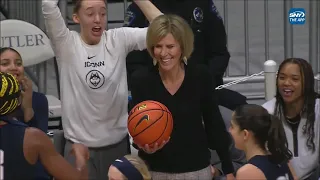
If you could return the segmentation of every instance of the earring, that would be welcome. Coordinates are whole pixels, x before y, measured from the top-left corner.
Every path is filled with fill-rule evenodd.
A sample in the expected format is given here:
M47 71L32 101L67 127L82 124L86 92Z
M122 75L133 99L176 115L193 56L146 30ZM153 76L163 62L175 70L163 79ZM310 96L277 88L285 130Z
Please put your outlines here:
M185 57L183 57L183 61L185 64L186 66L187 64L187 58Z
M265 148L268 152L269 150L268 145L268 141L266 141L265 144Z
M157 62L157 61L154 57L153 59L153 65L156 66Z

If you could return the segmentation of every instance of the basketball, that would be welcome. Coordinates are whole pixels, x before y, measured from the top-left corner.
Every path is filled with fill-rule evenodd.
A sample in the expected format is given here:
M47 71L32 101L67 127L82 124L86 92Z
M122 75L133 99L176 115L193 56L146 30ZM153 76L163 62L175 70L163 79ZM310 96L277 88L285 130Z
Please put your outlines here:
M173 120L172 115L166 106L158 102L149 100L148 101L144 101L138 104L130 111L128 119L128 130L134 141L136 143L140 145L144 145L148 144L151 148L156 142L159 145L161 145L163 141L167 141L171 134L173 127Z

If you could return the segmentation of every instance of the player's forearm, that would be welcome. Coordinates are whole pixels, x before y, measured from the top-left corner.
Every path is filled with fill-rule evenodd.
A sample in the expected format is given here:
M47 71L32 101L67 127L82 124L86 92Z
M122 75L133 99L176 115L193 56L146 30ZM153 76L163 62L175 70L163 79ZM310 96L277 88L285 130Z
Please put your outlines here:
M26 123L30 121L34 118L34 112L33 108L25 108L24 111L24 120Z
M154 18L156 18L158 16L164 14L161 11L148 0L134 0L134 1L144 14L150 23Z
M53 45L58 47L62 46L63 41L64 43L67 38L68 34L69 31L61 14L60 10L58 6L58 0L42 0L42 11L44 18L46 30L49 37Z

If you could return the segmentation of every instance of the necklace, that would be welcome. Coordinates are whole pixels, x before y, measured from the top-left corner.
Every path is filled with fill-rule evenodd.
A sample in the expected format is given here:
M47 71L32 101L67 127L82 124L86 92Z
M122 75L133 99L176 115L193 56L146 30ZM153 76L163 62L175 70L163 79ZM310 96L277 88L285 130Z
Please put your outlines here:
M290 124L294 125L299 123L301 121L295 121L295 122L288 120L290 119L286 117L286 121Z
M285 116L286 121L290 124L295 125L299 123L301 118L299 117L301 117L301 113L298 114L298 115L293 118L291 118L287 116ZM297 121L292 121L289 119L300 119Z

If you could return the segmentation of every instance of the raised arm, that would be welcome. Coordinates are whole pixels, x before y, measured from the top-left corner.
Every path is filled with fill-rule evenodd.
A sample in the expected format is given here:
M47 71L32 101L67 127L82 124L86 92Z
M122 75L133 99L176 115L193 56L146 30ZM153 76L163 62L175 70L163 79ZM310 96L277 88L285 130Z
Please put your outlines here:
M60 10L58 6L58 1L60 0L42 0L42 10L44 18L47 34L53 45L56 51L56 47L62 46L66 41L69 33L70 33L69 29L68 29L62 16Z
M150 22L155 18L160 15L163 14L157 7L155 7L153 3L152 3L148 0L134 0L134 1L144 14L149 22Z
M216 86L223 84L221 81L224 74L227 68L229 61L230 57L230 53L228 52L227 43L227 36L223 21L217 9L212 0L208 4L208 8L203 12L207 13L203 16L205 17L204 24L205 27L204 34L206 40L205 42L205 57L209 65L211 73L213 73L214 81L216 81Z
M131 28L125 27L121 29L123 34L124 35L119 38L125 43L120 45L126 47L126 51L127 55L130 51L137 50L143 51L142 50L146 49L146 42L147 28ZM159 9L154 6L149 0L134 0L134 2L141 10L144 14L150 23L150 21L151 21L158 16L163 14L159 11Z
M131 89L131 85L132 75L135 71L141 68L149 66L152 67L152 59L146 50L142 51L133 51L127 55L127 60L126 58L127 64L128 84L128 88ZM148 23L146 18L142 12L137 5L138 4L132 3L127 9L124 26L127 27L136 27L143 28L148 26Z

